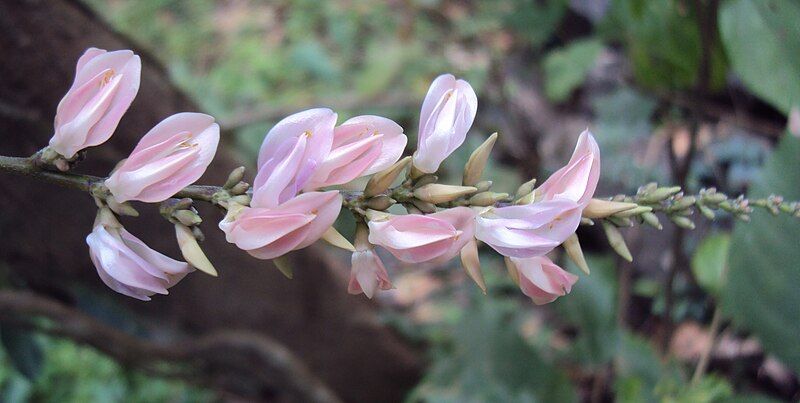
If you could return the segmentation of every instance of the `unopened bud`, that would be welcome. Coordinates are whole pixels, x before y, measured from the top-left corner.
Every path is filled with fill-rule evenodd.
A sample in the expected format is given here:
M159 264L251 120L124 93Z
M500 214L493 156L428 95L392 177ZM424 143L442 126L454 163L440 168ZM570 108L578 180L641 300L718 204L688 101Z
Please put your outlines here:
M365 187L364 194L365 197L371 197L379 194L387 190L411 160L411 156L407 156L385 170L377 173L372 176Z
M493 182L492 181L484 180L486 181L481 181L476 184L475 185L476 188L478 192L482 192L490 190L492 186Z
M384 212L368 209L365 213L366 216L369 221L384 221L390 218L391 216L392 215Z
M535 190L517 199L514 203L518 205L526 205L530 204L534 202L536 198L536 192Z
M293 267L290 261L286 255L282 255L273 259L272 260L276 267L286 278L291 279L293 278Z
M186 226L194 226L199 224L202 222L202 218L196 213L190 210L178 210L172 213L172 217L174 218L182 224Z
M404 203L403 206L406 210L408 214L415 214L420 215L424 214L423 212L412 204L410 203Z
M478 286L485 295L487 292L487 288L482 273L480 265L478 249L476 240L472 238L461 250L460 255L463 268L467 274Z
M592 226L594 225L594 221L591 219L585 217L581 217L580 223L581 225Z
M647 206L638 206L638 207L628 210L623 211L615 214L615 216L620 217L635 217L647 212L651 212L654 208Z
M694 205L697 199L693 196L686 196L676 200L674 204L671 207L672 210L683 210L688 208Z
M245 170L245 166L241 166L233 170L232 170L223 186L223 188L227 189L231 189L235 186L240 182L241 182L244 176Z
M629 227L633 226L633 221L628 217L608 216L610 217L606 217L606 219L618 227Z
M366 207L371 209L376 210L382 211L387 209L396 203L396 201L390 197L385 195L379 195L368 199L365 203Z
M618 202L598 199L591 199L583 211L582 216L589 218L604 218L625 211L640 207L635 203Z
M246 206L251 202L251 196L244 194L240 195L238 195L230 198L229 201L230 201Z
M715 218L715 212L704 204L699 203L698 202L697 207L701 214L709 220L714 220Z
M114 196L109 195L105 198L105 202L111 210L120 215L130 216L134 217L138 217L139 215L138 211L130 204L127 202L121 203L117 202Z
M190 228L182 224L177 224L175 225L177 241L182 254L187 263L201 271L213 276L218 276L218 273L206 256L198 244L196 236Z
M656 190L658 186L656 182L651 182L647 184L638 188L637 193L637 194L641 195L645 194L650 193Z
M520 285L520 277L518 269L515 263L508 257L504 257L504 262L510 277L514 283L518 286Z
M577 234L574 233L566 239L562 245L570 258L585 274L589 275L590 271L581 248Z
M659 230L663 230L663 227L655 213L650 212L646 212L640 215L640 216L645 223Z
M610 245L615 252L628 262L632 262L633 259L631 254L620 231L613 225L609 222L603 221L602 224L605 234L608 240Z
M438 176L433 174L425 174L414 181L414 186L415 188L424 186L429 184L434 183L438 180Z
M485 191L486 192L481 192L474 195L469 199L469 204L473 206L490 206L501 200L505 199L509 196L508 193L500 193Z
M472 186L479 182L487 163L489 156L498 136L496 132L487 138L478 148L476 148L473 152L465 165L462 183L465 186Z
M245 182L239 182L231 188L230 188L229 192L233 195L241 195L245 194L250 187L250 184L249 184Z
M695 225L692 220L686 217L682 216L670 216L670 220L678 226L682 228L691 230L695 229Z
M516 198L519 199L529 194L534 190L536 183L536 179L534 178L527 182L526 182L519 186L516 192Z
M424 201L417 199L412 199L412 204L418 209L422 212L428 214L436 212L436 206L433 204L429 202Z
M322 239L332 245L351 252L355 251L355 247L338 231L334 227L330 226L322 236Z
M430 184L425 186L415 189L413 193L416 198L434 204L445 203L476 192L477 188L470 186L461 186L437 184Z
M205 237L203 232L202 231L199 227L200 226L193 226L191 227L190 228L192 233L197 241L201 242L205 241Z
M676 194L681 191L681 187L676 186L674 187L665 187L657 188L653 191L647 192L639 197L639 201L645 203L653 203L662 201Z

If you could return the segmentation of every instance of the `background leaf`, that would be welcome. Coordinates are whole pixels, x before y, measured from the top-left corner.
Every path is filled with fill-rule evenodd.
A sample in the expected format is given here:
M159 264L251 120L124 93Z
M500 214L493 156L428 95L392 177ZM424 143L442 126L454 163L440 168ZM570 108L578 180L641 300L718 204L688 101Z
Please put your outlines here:
M545 91L548 98L557 102L565 101L575 89L582 84L603 48L602 42L597 39L575 41L563 48L555 50L549 53L544 61Z
M733 234L729 259L730 265L727 284L723 292L724 310L740 323L758 336L766 350L775 354L796 371L800 369L800 351L797 347L797 336L800 332L800 294L797 289L800 284L800 229L796 219L784 215L774 216L760 209L753 213L751 223L736 223ZM771 192L781 194L789 200L798 200L800 195L800 139L790 136L785 136L765 165L759 180L754 183L750 193L750 198L767 196Z
M719 20L721 37L733 68L749 90L785 113L800 101L800 23L800 3L790 0L763 0L757 1L735 0L724 3L720 11Z
M0 330L0 341L5 349L8 357L16 369L29 380L35 380L41 372L43 361L43 351L32 333L20 328L5 325Z
M718 295L719 291L722 287L723 273L728 262L728 253L730 245L730 234L715 234L704 239L696 250L692 258L691 265L692 269L699 284L705 289L714 295Z

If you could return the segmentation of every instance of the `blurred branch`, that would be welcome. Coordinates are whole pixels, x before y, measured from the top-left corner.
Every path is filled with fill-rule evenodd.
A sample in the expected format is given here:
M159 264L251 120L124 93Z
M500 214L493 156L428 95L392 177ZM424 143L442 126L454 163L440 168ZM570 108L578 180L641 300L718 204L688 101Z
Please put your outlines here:
M184 339L169 343L162 343L145 340L117 330L81 312L52 299L24 291L2 290L0 294L0 322L8 322L40 332L70 339L78 343L92 346L124 365L131 366L160 376L178 378L203 386L212 385L222 390L250 399L263 399L265 395L282 394L298 401L319 402L339 402L338 398L282 345L261 335L248 332L217 332L195 339Z

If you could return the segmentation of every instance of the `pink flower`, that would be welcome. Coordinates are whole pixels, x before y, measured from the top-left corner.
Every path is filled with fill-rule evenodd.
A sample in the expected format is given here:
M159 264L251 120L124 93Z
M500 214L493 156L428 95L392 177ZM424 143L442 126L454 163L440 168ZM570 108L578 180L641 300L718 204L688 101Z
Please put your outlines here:
M75 76L72 86L58 105L54 123L55 132L49 143L51 148L66 158L72 158L79 151L85 148L101 144L110 138L122 117L137 94L140 82L141 64L140 57L129 50L108 52L98 48L88 48L78 61Z
M383 117L366 115L353 117L334 129L332 148L331 152L319 166L309 182L305 186L305 190L312 190L327 186L347 183L358 177L378 172L387 168L397 161L404 151L407 139L399 125L391 120Z
M377 289L386 290L392 289L393 287L388 277L388 274L379 256L375 253L373 248L369 247L364 250L356 250L352 255L351 261L352 265L348 289L349 294L359 294L363 292L367 297L371 299Z
M417 263L429 261L442 263L458 255L461 250L474 236L474 221L475 213L468 207L456 207L432 214L426 215L413 214L394 216L382 221L369 221L369 227L370 231L369 238L370 243L384 247L398 259L408 263Z
M140 240L124 229L109 210L103 208L98 215L93 231L85 238L90 249L90 256L102 281L116 292L147 302L153 294L168 294L167 289L173 286L194 269L186 263L172 259L150 248Z
M600 170L600 154L599 147L591 133L587 130L581 133L569 163L551 175L536 191L537 199L545 200L562 199L571 200L585 207L594 194L599 180Z
M529 258L510 258L510 264L514 266L519 275L519 285L523 293L532 299L535 304L540 305L552 302L559 297L568 294L573 286L577 281L579 277L564 270L555 264L549 258L542 256Z
M258 172L253 185L254 191L251 205L255 207L273 208L297 195L304 187L330 153L333 142L334 131L337 115L329 109L319 108L296 113L281 120L269 131L261 147L258 158Z
M310 192L299 195L274 208L250 207L230 208L227 215L218 226L225 232L227 241L246 251L252 256L262 259L273 259L294 250L305 248L320 238L323 234L335 221L340 211L342 199L336 190L326 192Z
M502 255L511 257L524 258L544 255L567 239L576 229L580 222L580 206L574 201L562 199L539 202L527 205L518 205L488 209L476 217L476 238L486 243Z
M219 127L211 116L199 113L179 113L164 120L154 127L142 138L128 158L112 173L105 183L118 202L133 200L148 202L157 202L165 200L200 178L215 155L220 136Z
M574 152L568 164L557 171L535 190L535 203L488 209L477 217L476 237L488 244L498 252L508 257L527 258L543 255L562 243L577 229L583 210L593 195L599 179L600 163L599 147L590 132L584 131L579 138Z
M436 78L431 85L423 103L421 110L417 149L413 157L413 163L416 168L425 173L433 173L437 171L441 162L463 143L476 115L477 105L477 97L470 84L463 80L457 80L453 75L443 74Z

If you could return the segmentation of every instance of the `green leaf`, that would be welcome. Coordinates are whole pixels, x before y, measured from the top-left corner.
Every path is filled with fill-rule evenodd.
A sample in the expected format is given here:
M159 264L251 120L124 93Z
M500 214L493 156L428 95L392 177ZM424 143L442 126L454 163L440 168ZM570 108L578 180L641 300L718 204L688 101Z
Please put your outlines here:
M0 341L5 349L8 357L16 369L29 380L35 380L41 372L44 356L40 346L34 335L26 330L16 327L5 325L0 330Z
M556 102L562 102L569 98L570 94L585 81L585 79L603 48L603 43L599 39L577 40L563 48L554 50L547 55L544 64L545 92L548 98Z
M800 351L797 347L797 336L800 332L800 258L800 220L784 215L774 216L758 208L752 215L749 223L736 223L732 238L729 259L730 264L726 287L722 290L723 308L735 321L755 334L768 352L775 354L796 371L800 371ZM785 136L764 166L759 179L752 186L749 197L762 197L773 193L782 195L788 200L800 200L800 139L790 136Z
M792 0L734 0L724 3L719 15L719 25L722 40L734 70L751 92L785 113L800 102L800 23L800 4Z
M691 267L698 282L702 287L715 296L718 295L723 283L723 274L728 263L728 254L730 243L730 235L726 233L721 234L716 234L705 238L696 250L692 258Z

